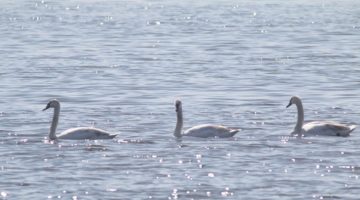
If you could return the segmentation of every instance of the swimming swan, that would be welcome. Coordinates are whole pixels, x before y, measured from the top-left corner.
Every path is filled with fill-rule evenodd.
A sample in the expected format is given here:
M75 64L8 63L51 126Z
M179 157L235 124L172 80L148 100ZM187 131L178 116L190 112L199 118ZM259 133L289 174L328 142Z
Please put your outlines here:
M175 107L176 107L177 119L176 127L174 132L174 136L178 138L185 136L198 137L203 138L214 137L225 138L234 136L239 130L235 129L228 128L223 126L207 124L199 125L186 130L184 133L182 133L183 121L182 104L180 100L176 100Z
M297 106L298 117L296 125L293 132L292 131L291 135L303 136L310 135L318 135L339 136L349 136L350 134L356 127L355 125L347 126L336 122L328 121L315 121L304 124L304 112L301 99L297 96L293 96L290 100L289 104L285 107L287 108L294 104Z
M54 113L52 122L49 135L49 139L52 140L60 139L77 140L82 140L86 139L90 140L101 139L110 139L114 138L117 134L111 134L108 132L97 128L89 127L82 127L72 128L64 131L60 134L56 136L56 130L59 118L60 110L60 102L56 100L51 100L43 110L44 111L50 108L54 108Z

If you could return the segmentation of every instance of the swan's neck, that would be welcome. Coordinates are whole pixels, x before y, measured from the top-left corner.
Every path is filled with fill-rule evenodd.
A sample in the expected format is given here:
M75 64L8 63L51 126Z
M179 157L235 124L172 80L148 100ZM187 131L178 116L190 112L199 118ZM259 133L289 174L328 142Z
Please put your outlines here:
M181 138L182 134L183 120L182 108L179 108L177 112L177 118L176 127L174 132L174 136L179 138L180 136Z
M301 133L304 121L304 112L302 103L300 100L296 102L297 110L298 114L297 115L297 122L294 130L296 134L297 133Z
M49 135L49 139L51 140L55 140L56 138L56 130L58 123L60 110L60 106L58 106L54 108L54 112L51 126Z

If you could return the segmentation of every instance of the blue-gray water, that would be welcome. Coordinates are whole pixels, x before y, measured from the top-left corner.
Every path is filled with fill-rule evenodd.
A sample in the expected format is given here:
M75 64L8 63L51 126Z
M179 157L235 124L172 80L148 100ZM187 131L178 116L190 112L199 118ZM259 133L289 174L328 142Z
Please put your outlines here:
M354 1L265 1L148 1L144 0L134 1L30 1L20 0L0 2L0 198L5 199L254 199L358 199L360 190L360 128L347 138L331 137L288 138L296 122L296 108L284 109L292 95L302 96L305 109L305 119L328 119L350 124L360 124L360 1ZM54 144L46 142L53 111L41 112L49 99L58 98L62 107L58 132L76 126L96 126L119 134L115 140L83 141L60 141ZM175 140L172 134L176 120L174 102L178 98L183 101L185 127L206 123L222 124L243 129L233 139L191 139Z

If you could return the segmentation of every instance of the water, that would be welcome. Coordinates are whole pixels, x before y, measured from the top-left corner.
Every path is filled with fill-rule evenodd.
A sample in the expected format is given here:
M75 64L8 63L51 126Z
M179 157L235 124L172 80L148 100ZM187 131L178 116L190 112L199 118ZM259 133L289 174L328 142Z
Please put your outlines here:
M359 86L360 68L360 3L356 1L299 1L295 2L271 1L158 1L18 1L0 2L0 97L0 194L2 199L260 199L358 199L360 167L359 151L360 131L356 130L348 138L328 137L288 138L297 118L295 108L284 109L293 94L303 97L306 119L328 119L356 125L360 120ZM58 131L77 126L96 126L119 134L115 140L46 142L52 111L41 112L48 101L54 98L60 99L62 107ZM175 140L172 134L175 124L174 100L182 98L186 128L203 123L223 124L243 129L233 139L191 139Z

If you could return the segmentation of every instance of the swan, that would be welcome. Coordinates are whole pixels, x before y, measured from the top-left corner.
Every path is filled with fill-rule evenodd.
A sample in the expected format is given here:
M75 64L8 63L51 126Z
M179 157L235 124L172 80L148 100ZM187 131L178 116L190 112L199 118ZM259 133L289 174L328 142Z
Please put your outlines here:
M309 122L304 124L304 112L302 103L301 99L297 96L292 96L289 103L286 107L287 108L294 104L296 105L298 114L297 117L297 122L293 132L292 131L291 135L303 136L312 135L320 135L337 136L341 136L345 137L350 135L350 133L357 127L354 125L348 126L336 122L330 121L315 121Z
M52 140L60 139L77 140L82 140L86 139L90 140L103 139L110 139L114 138L117 134L111 134L108 132L97 128L89 127L83 127L71 128L62 132L61 134L57 135L56 134L56 130L59 118L60 110L60 103L57 99L49 101L47 105L43 110L44 111L50 108L54 108L54 113L52 121L49 135L49 139Z
M181 138L182 136L186 136L204 138L213 137L226 138L234 136L239 130L217 125L208 124L198 125L186 130L182 134L183 122L182 103L180 100L176 100L175 105L176 109L177 117L176 127L174 132L174 136L178 138Z

